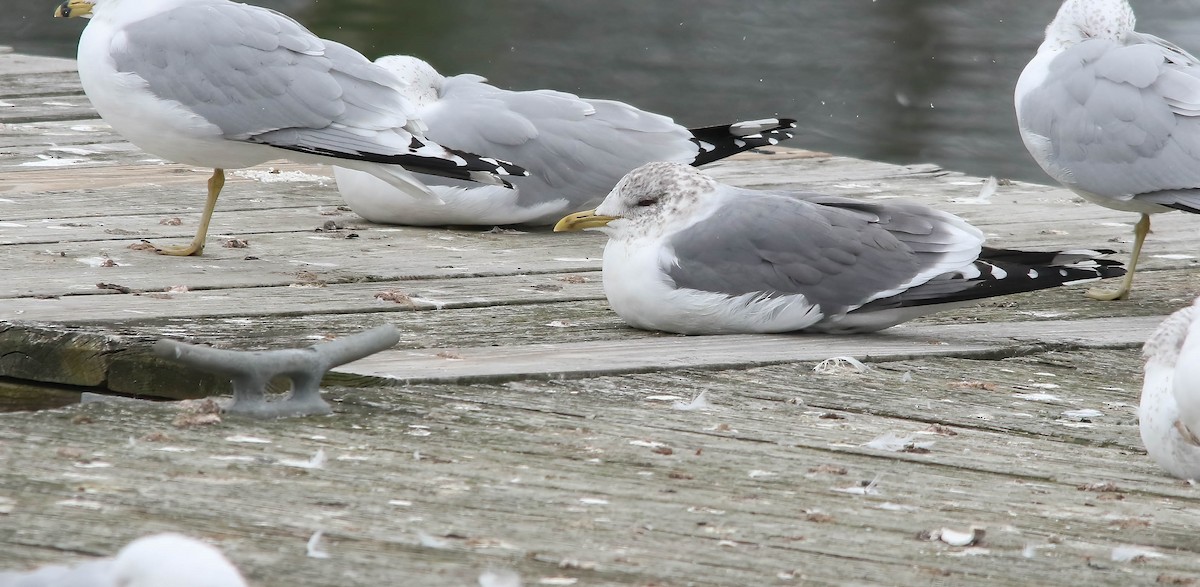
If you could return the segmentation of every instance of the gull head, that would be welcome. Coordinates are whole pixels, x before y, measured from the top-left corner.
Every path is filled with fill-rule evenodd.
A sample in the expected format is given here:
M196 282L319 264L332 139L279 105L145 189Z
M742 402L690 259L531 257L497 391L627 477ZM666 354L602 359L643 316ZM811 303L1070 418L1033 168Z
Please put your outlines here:
M54 17L59 18L74 18L78 17L91 18L94 6L97 0L70 0L59 5L55 10Z
M598 229L612 236L619 236L623 234L653 235L665 232L669 227L690 225L695 217L703 213L700 204L719 186L717 182L688 165L668 162L656 162L646 164L628 173L616 186L596 209L569 215L558 222L554 228L556 232Z
M438 101L445 78L428 63L418 58L404 55L390 55L377 58L374 63L398 77L404 84L401 92L418 107L430 106Z
M1046 44L1056 49L1064 48L1091 39L1102 39L1118 42L1123 41L1130 33L1134 32L1136 21L1133 11L1127 0L1066 0L1060 8L1055 18L1046 29Z
M213 546L179 534L166 533L143 537L132 542L119 552L113 563L114 583L115 587L162 587L170 585L176 587L246 587L246 583L237 569Z

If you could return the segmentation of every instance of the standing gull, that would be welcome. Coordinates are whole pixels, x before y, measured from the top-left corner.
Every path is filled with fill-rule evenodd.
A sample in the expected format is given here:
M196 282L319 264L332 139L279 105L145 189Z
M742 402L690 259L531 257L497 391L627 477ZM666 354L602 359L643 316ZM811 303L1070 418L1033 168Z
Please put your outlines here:
M514 191L475 185L440 177L419 176L446 204L440 207L398 192L394 187L370 175L348 169L334 168L338 187L345 201L356 213L373 222L413 225L550 225L566 213L594 207L625 173L649 161L672 161L699 165L791 137L794 120L775 118L687 130L666 116L643 111L621 102L580 98L571 94L551 90L511 91L494 87L481 77L469 73L445 78L429 64L412 56L384 56L375 62L407 82L406 94L428 127L427 136L443 144L513 160L530 171L530 176L513 179Z
M1143 388L1139 408L1139 430L1144 445L1150 457L1170 474L1183 479L1200 479L1200 297L1192 305L1176 312L1167 318L1146 341L1143 352L1145 359Z
M603 284L610 306L624 321L637 328L689 334L763 333L802 331L840 333L877 331L925 314L987 298L1124 274L1116 262L1094 260L1103 251L1029 252L984 248L982 232L956 216L913 203L866 202L815 193L758 191L724 185L689 167L673 163L649 163L624 177L597 209L568 216L556 224L555 231L597 228L610 236L603 257Z
M48 566L29 572L0 572L0 587L246 587L246 583L239 572L218 549L203 542L179 534L165 533L138 538L126 546L113 558L94 560L71 567L59 565Z
M1139 213L1131 259L1125 278L1116 291L1093 289L1087 295L1098 300L1124 299L1129 295L1138 258L1150 225L1150 214L1175 210L1200 214L1200 61L1169 41L1134 31L1135 17L1127 0L1066 0L1046 30L1045 40L1019 78L1015 92L1016 114L1023 142L1036 161L1050 176L1089 201L1113 209Z
M268 9L222 0L71 0L56 9L56 17L91 17L79 40L78 67L83 88L101 117L125 138L146 151L177 162L215 169L208 183L208 197L195 238L189 246L157 248L160 253L188 256L202 252L211 215L224 182L224 169L249 167L277 158L344 165L375 175L409 196L436 203L437 197L412 175L416 172L484 183L503 189L508 185L499 175L521 174L523 170L500 161L442 147L424 137L424 126L401 91L403 82L349 47L319 38L288 17Z

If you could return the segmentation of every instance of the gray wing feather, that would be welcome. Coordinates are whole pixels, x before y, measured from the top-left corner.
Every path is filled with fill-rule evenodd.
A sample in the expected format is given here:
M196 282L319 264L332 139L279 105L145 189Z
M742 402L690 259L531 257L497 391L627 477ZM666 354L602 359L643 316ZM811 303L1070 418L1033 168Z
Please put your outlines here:
M829 208L835 208L857 215L860 219L885 229L888 235L914 252L935 255L944 264L962 266L976 259L984 241L983 233L959 217L919 204L900 201L870 202L812 192L762 191L767 194L798 199Z
M1200 70L1195 58L1172 44L1152 36L1135 34L1127 46L1100 39L1088 40L1062 53L1051 63L1046 82L1032 91L1022 103L1021 119L1026 131L1049 138L1050 160L1040 162L1055 179L1086 192L1124 200L1138 198L1167 205L1200 203L1200 149Z
M765 296L802 294L829 315L851 309L907 285L923 274L940 274L943 266L961 266L956 258L966 258L965 264L977 257L982 238L943 223L942 214L919 205L873 204L814 194L767 194L740 189L735 201L717 214L670 238L678 264L667 271L678 287L736 295L759 293Z
M351 48L316 37L290 18L273 11L249 5L199 1L126 26L125 33L130 41L112 45L112 54L119 71L138 74L158 97L177 101L218 127L230 140L250 140L281 129L309 129L305 138L322 148L320 131L334 125L365 131L383 131L407 126L411 106L395 91L400 82Z
M623 103L603 100L585 100L571 94L552 90L510 91L491 86L481 77L467 74L445 78L439 100L419 113L429 129L426 134L430 139L457 149L484 153L513 162L531 171L531 177L514 178L513 182L519 189L518 202L523 205L533 205L544 201L566 198L574 210L598 203L624 174L642 164L652 161L691 161L698 149L690 140L690 133L667 117L639 110Z

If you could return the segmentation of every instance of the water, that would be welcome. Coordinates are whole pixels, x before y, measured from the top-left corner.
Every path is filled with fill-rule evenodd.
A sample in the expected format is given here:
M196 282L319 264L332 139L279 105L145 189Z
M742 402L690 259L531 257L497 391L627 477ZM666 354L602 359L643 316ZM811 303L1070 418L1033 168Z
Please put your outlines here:
M740 2L709 0L575 0L447 0L440 2L361 0L263 0L259 3L287 12L322 36L351 45L370 57L394 53L414 54L431 62L444 73L472 72L484 75L497 85L514 89L553 88L586 96L619 99L694 126L776 115L799 118L802 127L793 145L847 155L899 163L930 162L970 174L1049 182L1021 146L1012 111L1012 89L1023 66L1033 54L1060 1L1000 2L993 0L759 0ZM50 19L54 3L41 0L5 0L7 16L0 24L0 44L14 45L20 51L71 56L82 22ZM1200 7L1188 0L1160 0L1137 3L1140 30L1161 36L1200 52Z

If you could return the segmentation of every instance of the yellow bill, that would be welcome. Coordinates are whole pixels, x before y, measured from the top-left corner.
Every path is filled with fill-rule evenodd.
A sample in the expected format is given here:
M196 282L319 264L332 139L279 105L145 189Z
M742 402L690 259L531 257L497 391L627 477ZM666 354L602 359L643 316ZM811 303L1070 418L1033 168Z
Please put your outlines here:
M610 216L597 215L594 210L588 210L569 215L558 221L554 227L554 232L560 232L579 231L590 228L595 228L604 226L618 218Z
M55 10L54 17L59 18L70 18L87 16L92 13L93 3L85 0L70 0L58 6Z

